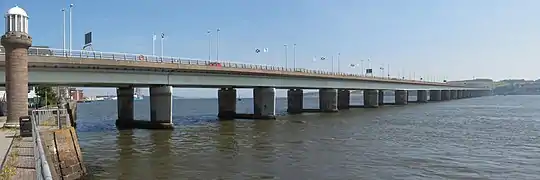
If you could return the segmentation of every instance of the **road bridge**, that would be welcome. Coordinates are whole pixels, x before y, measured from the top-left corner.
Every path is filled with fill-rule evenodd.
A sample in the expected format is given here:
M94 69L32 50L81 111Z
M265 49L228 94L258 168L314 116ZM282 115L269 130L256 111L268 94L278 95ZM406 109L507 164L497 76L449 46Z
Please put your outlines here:
M247 117L257 119L275 119L275 89L288 89L288 113L303 113L303 89L319 89L320 107L319 112L336 112L350 107L350 90L364 90L364 107L374 108L384 104L382 97L384 91L395 90L396 104L408 104L408 91L416 91L418 101L439 101L481 96L490 94L490 87L471 87L445 83L369 76L358 74L319 71L300 68L288 68L264 65L211 61L172 57L163 57L137 54L88 51L71 51L60 49L30 47L28 53L28 83L32 85L62 85L92 87L116 87L118 96L118 124L129 127L133 121L133 87L150 87L151 108L153 115L150 122L159 122L157 127L170 127L172 119L172 87L181 87L219 88L218 96L219 102L219 117L223 119L231 119L247 116L236 114L236 88L254 88L254 114ZM0 72L0 76L5 75L6 67L5 54L0 54ZM5 77L0 77L0 84L6 84Z

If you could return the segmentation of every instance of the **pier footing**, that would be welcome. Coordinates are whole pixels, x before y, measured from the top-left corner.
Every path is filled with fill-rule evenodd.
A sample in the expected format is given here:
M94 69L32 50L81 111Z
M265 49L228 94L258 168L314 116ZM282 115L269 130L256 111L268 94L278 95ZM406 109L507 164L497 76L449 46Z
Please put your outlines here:
M118 119L115 124L116 124L117 129L174 129L174 127L172 123L160 122L154 122L146 120L122 120Z

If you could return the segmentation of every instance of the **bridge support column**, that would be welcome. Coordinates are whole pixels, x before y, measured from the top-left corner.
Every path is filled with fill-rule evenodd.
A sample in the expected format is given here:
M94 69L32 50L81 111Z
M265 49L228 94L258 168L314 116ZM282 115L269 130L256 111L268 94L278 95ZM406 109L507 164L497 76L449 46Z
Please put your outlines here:
M253 91L254 114L254 118L257 119L275 119L275 101L276 103L275 94L275 88L265 88L267 87L262 88L258 87L260 88L254 88Z
M426 90L417 90L417 102L424 103L428 102L428 91Z
M441 90L441 99L442 101L446 101L451 99L451 95L450 90Z
M487 96L491 96L493 94L492 90L484 90L484 94L482 95Z
M350 90L343 89L338 91L338 109L349 109L350 107Z
M364 107L367 108L375 108L379 107L379 94L378 90L364 90L363 93L363 97Z
M404 105L408 104L408 94L406 90L396 90L395 93L395 104L398 105Z
M338 112L337 103L338 96L337 89L319 89L319 107L321 112Z
M378 104L379 106L383 106L384 104L384 90L380 89L382 90L378 90Z
M236 114L237 96L237 92L235 88L220 88L218 91L218 117L219 119L228 120L232 120L235 118Z
M457 90L457 99L462 99L463 98L462 95L463 90Z
M457 90L450 90L451 98L452 100L457 99L458 99L457 92Z
M153 127L153 128L164 129L171 128L173 127L172 118L172 86L151 86L150 89L150 111L151 115L150 121Z
M441 101L442 99L442 91L440 90L430 90L430 101Z
M118 118L116 123L117 127L123 127L130 126L133 124L134 118L134 88L132 87L119 87L116 92L117 96L117 116Z
M298 114L303 112L303 90L301 89L289 89L287 93L287 102L288 100L287 112L291 114Z
M32 38L25 32L7 31L1 38L1 43L5 48L5 79L7 106L7 118L4 127L11 128L16 128L20 127L18 118L29 115L28 108L28 49L32 44Z

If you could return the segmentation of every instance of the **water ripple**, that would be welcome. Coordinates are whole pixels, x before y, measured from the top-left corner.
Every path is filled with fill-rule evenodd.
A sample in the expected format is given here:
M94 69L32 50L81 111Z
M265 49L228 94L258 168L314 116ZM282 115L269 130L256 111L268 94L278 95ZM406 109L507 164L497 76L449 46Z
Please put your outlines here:
M175 100L174 106L187 108L175 108L174 115L175 131L126 130L118 131L114 128L115 102L101 102L93 104L82 104L79 108L79 137L85 161L94 179L295 179L412 179L517 179L524 180L540 178L540 147L538 138L540 123L540 96L497 96L427 104L412 104L406 107L387 107L376 109L356 109L333 114L308 114L285 116L273 121L259 121L245 120L221 122L216 120L216 100ZM142 119L148 118L148 102L137 101L136 117ZM238 110L250 112L251 99L238 104ZM282 98L277 102L279 114L285 114L286 102ZM305 98L306 106L310 107L317 106L317 99Z

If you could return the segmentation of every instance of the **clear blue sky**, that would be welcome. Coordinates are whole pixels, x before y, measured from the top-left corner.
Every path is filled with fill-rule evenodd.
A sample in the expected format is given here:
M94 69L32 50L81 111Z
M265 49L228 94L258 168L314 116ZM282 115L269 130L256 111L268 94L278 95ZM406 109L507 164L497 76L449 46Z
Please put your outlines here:
M92 31L94 35L94 49L102 51L152 54L152 33L164 32L167 36L164 48L164 55L208 59L208 45L207 30L213 30L213 43L215 43L215 28L220 28L220 59L232 61L285 66L283 44L297 44L297 67L330 70L330 61L314 62L313 56L334 56L341 52L341 71L354 72L360 69L351 69L348 65L370 57L374 69L390 64L390 74L394 76L399 74L444 78L454 80L481 77L496 79L513 78L538 79L540 36L540 1L536 0L270 0L162 0L158 1L138 0L125 1L111 0L58 0L1 0L0 7L5 11L16 4L28 11L30 18L30 32L36 45L45 45L62 48L62 17L61 8L74 4L73 17L73 49L81 49L85 32ZM175 93L184 96L215 96L215 90L183 90L175 89ZM258 56L253 52L257 48L269 48L269 52ZM87 94L110 92L114 90L87 90ZM289 48L289 66L292 66L292 48ZM156 53L160 53L159 38L156 44ZM215 58L215 44L213 46L212 58Z

